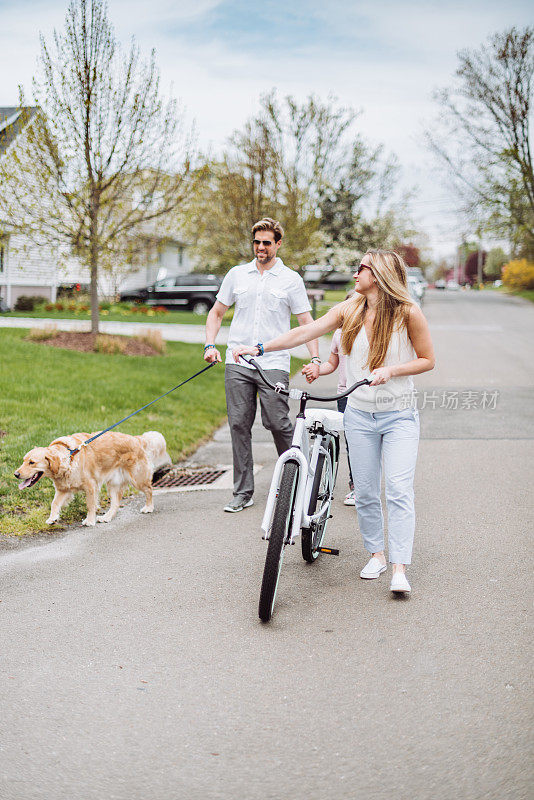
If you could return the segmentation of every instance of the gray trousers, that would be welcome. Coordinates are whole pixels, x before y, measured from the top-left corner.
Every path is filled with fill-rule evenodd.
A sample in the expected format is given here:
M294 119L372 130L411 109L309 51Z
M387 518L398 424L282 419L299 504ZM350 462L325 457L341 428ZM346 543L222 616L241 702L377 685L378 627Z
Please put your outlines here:
M248 499L253 496L254 488L252 447L252 427L256 414L258 395L260 402L262 423L265 428L271 431L279 455L292 445L293 427L288 415L289 409L287 398L271 389L264 384L256 370L238 366L226 365L225 374L225 384L228 419L231 435L233 456L234 496L241 495ZM287 388L289 380L288 372L281 370L266 370L266 376L274 383L282 381Z

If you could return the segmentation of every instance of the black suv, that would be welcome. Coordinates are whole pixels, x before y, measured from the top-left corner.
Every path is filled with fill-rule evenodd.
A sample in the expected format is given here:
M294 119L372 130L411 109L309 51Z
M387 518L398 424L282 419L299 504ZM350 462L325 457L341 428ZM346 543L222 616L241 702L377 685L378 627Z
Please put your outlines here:
M124 291L120 293L120 300L127 302L142 302L149 305L188 309L199 315L207 313L214 304L222 280L219 276L203 273L190 273L183 275L166 277L149 286L143 288Z

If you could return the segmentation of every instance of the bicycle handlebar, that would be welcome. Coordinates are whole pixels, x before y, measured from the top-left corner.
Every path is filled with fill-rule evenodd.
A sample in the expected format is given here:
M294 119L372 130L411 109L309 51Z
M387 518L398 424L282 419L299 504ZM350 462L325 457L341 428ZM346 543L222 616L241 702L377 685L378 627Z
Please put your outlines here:
M355 389L363 385L370 385L371 381L366 378L354 384L343 393L330 396L316 396L302 390L296 389L286 389L281 383L275 385L268 379L263 370L259 365L254 358L241 355L242 359L257 369L263 381L272 389L293 399L301 399L304 393L309 399L321 402L327 402L337 400L347 396L352 393Z

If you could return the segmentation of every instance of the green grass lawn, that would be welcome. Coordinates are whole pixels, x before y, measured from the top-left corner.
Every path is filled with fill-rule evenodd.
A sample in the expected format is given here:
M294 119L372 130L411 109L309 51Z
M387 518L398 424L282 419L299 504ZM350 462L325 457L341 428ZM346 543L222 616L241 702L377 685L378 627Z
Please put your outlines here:
M25 453L34 446L45 446L58 436L81 431L91 432L107 427L182 381L204 366L198 345L169 342L166 355L151 358L70 351L23 340L28 331L21 329L0 329L0 378L2 389L0 404L0 535L19 535L64 529L64 523L80 522L86 514L83 495L77 495L70 505L62 510L61 522L50 527L45 524L54 492L52 482L44 477L32 488L20 492L13 473L20 464ZM165 436L171 457L175 463L189 454L221 424L226 414L224 390L224 369L221 365L213 368L126 422L117 429L124 433L139 434L147 430L158 430ZM298 370L303 362L293 358L291 367Z
M530 289L520 290L511 290L501 287L499 288L506 293L515 295L521 297L530 301L530 302L534 302L534 290Z

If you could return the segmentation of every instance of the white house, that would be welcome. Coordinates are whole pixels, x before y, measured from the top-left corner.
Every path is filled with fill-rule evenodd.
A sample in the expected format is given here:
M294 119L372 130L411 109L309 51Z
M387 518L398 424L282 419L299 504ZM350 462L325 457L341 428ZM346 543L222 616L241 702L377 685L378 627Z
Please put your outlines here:
M0 236L0 296L11 309L20 295L39 295L55 302L58 287L78 284L89 285L91 273L74 257L62 258L58 248L37 246L28 237L16 234ZM172 274L189 273L195 266L184 242L177 233L176 237L159 238L148 235L141 243L131 270L120 281L120 288L135 288ZM24 126L30 124L37 108L0 107L0 159L5 155L18 137L24 135ZM104 296L110 295L119 288L103 273L99 282L99 293Z

